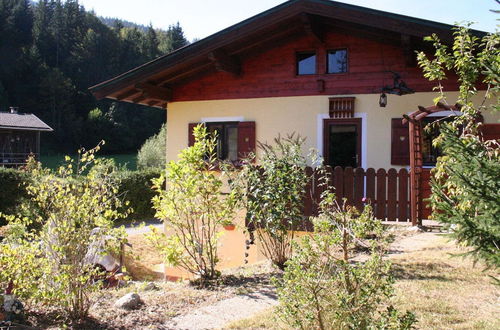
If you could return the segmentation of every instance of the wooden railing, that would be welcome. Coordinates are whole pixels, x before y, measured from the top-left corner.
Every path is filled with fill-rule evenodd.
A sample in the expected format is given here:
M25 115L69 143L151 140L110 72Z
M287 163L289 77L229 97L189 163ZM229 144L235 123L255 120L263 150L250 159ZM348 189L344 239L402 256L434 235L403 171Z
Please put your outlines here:
M37 153L4 153L0 152L0 166L11 167L16 167L25 165L29 156L32 155L36 158L34 159L39 159L39 154Z
M348 204L362 209L366 203L372 206L375 217L384 221L391 221L406 222L410 221L410 186L409 174L406 169L397 170L393 168L388 170L368 168L366 171L362 168L355 168L347 167L344 169L340 167L333 168L327 167L326 171L328 172L330 178L329 185L335 187L334 191L339 201L345 198ZM308 184L306 190L306 195L304 199L304 216L314 216L318 214L318 207L321 197L322 192L327 188L321 184L321 174L311 168L305 169L312 178Z

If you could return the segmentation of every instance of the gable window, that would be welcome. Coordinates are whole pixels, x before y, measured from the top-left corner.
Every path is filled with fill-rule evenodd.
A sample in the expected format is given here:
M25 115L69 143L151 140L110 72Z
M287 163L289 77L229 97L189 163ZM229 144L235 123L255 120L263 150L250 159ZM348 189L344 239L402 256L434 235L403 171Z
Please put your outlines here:
M327 56L327 73L343 73L347 72L347 64L348 66L347 57L347 49L338 49L336 50L332 50L328 51Z
M314 52L301 52L296 54L296 65L297 75L303 75L316 74L316 53Z
M205 122L204 124L209 133L216 133L217 138L216 145L216 154L218 159L230 161L236 164L241 160L247 157L251 153L255 153L255 147L256 143L255 136L255 122L249 121L243 121L239 122L235 121L229 122ZM188 138L188 145L190 146L194 145L195 141L193 134L194 127L196 127L199 123L190 123L188 127L189 133Z

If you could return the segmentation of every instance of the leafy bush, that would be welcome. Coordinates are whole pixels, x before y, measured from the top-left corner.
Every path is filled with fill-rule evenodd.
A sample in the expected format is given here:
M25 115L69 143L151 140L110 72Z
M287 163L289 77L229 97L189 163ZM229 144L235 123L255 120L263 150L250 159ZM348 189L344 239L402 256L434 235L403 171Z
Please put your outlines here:
M26 189L26 185L31 181L29 173L21 170L0 167L0 213L9 214L15 212L19 205L20 205L25 201L28 196ZM5 218L0 215L0 226L5 224Z
M154 191L152 188L153 184L152 180L160 177L161 173L159 169L150 168L145 170L132 171L122 170L115 172L115 176L117 183L118 196L125 200L129 201L129 205L132 211L129 215L129 219L138 220L150 219L154 217L155 212L153 208L152 200L155 195Z
M137 159L137 163L138 169L142 169L155 168L161 169L165 166L166 160L166 125L164 124L161 128L159 132L155 135L147 139L141 147L138 153Z
M221 194L226 176L226 170L219 173L214 171L217 166L223 167L216 158L216 137L207 133L206 128L200 125L194 129L195 142L194 146L181 150L178 162L173 161L167 164L166 173L154 181L154 186L159 195L153 198L154 207L157 211L156 216L164 221L169 235L153 231L149 237L162 254L168 264L180 267L199 277L201 284L218 277L220 273L215 269L218 262L217 247L221 226L231 222L235 214L238 200L236 191L225 194Z
M437 81L439 93L435 101L447 102L446 96L440 83L451 69L457 75L460 84L458 102L461 114L451 118L451 122L441 124L441 134L434 142L442 151L444 156L439 158L434 173L435 178L431 183L432 192L431 201L434 218L452 229L452 236L459 242L472 247L468 254L487 263L491 267L500 268L500 149L498 141L482 141L478 119L482 113L498 111L500 107L498 96L500 68L500 37L498 33L486 36L481 40L470 33L468 27L458 27L455 32L455 39L451 50L441 43L437 36L426 38L434 43L436 50L432 61L423 52L418 55L419 64L423 69L425 77L432 81ZM474 98L478 93L478 87L482 84L487 87L483 98ZM488 98L494 98L493 103L486 102Z
M94 154L100 147L87 151L80 151L78 162L66 157L66 165L60 167L56 172L42 168L40 163L32 161L27 165L33 179L27 187L28 195L37 209L30 217L7 216L10 228L5 242L0 245L0 282L13 281L16 295L62 308L67 316L75 320L86 316L92 303L91 293L100 288L99 282L94 279L100 274L94 265L103 252L117 246L124 236L123 230L113 228L113 221L126 216L127 212L117 211L123 207L122 201L117 197L116 182L112 174L116 170L112 162L95 159Z
M292 252L292 243L294 236L294 231L303 219L302 208L303 199L308 178L305 169L307 165L307 160L302 153L303 138L292 136L285 138L279 137L274 140L274 145L259 143L259 147L263 153L258 165L248 161L243 169L246 198L247 218L250 227L256 230L258 236L263 245L263 251L267 258L271 259L273 263L282 269Z
M384 261L385 242L382 224L372 216L370 207L366 207L361 214L354 208L336 202L335 195L327 191L323 196L320 215L313 220L315 231L312 236L305 236L299 244L295 244L295 254L286 264L287 266L282 280L277 280L279 301L278 316L285 322L293 327L304 329L410 329L415 320L413 313L401 314L387 303L392 293L393 280L389 273L390 265L388 261ZM364 261L355 261L351 259L356 249L361 246L369 249L368 259Z

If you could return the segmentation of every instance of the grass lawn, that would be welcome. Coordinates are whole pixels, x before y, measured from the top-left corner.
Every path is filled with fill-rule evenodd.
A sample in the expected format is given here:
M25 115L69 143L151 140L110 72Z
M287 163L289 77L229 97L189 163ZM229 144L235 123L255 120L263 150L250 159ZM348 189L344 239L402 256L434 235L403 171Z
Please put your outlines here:
M490 277L493 273L483 272L481 264L474 266L470 260L459 257L450 257L450 255L464 252L453 243L449 242L446 237L439 235L420 250L393 256L393 264L394 274L396 278L395 293L393 304L402 310L412 310L417 316L418 322L415 328L422 329L500 329L500 319L498 315L500 308L500 288L493 285ZM230 329L288 329L283 323L275 319L272 308L249 319L238 321L230 325Z
M118 166L126 166L127 169L132 170L137 170L137 154L116 154L114 155L103 155L98 157L109 159L114 159ZM52 155L48 156L41 155L41 161L44 167L49 167L47 168L55 169L59 166L64 162L65 155ZM71 155L72 158L76 157L76 155Z

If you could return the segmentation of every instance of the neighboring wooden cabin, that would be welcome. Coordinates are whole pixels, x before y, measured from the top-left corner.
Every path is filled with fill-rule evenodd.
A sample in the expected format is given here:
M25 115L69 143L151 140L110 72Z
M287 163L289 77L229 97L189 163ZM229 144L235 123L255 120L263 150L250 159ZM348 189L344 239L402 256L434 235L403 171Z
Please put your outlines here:
M40 132L49 132L54 131L34 114L23 113L19 113L16 108L11 107L9 112L0 112L0 166L13 167L24 165L29 155L33 155L39 159L40 147Z
M291 0L210 36L134 69L110 80L89 88L95 96L167 109L167 161L175 160L182 149L193 143L190 133L196 123L204 123L210 130L219 132L218 156L223 159L236 160L249 151L255 151L256 141L272 141L276 136L294 132L306 138L305 149L316 148L330 166L404 170L409 164L408 127L402 125L402 115L414 112L419 105L426 106L431 105L436 94L433 90L434 84L425 79L416 62L416 51L433 52L432 44L423 41L424 37L436 33L444 43L452 43L453 33L451 25L325 0ZM431 167L435 164L438 154L431 144L432 137L426 137L423 146L424 165ZM458 95L457 77L451 76L443 82L450 103L454 104ZM484 123L489 124L498 123L499 116L484 112ZM451 111L433 114L425 120L430 120L453 114ZM471 31L478 36L485 36L483 31ZM498 131L498 126L491 126L494 131Z

